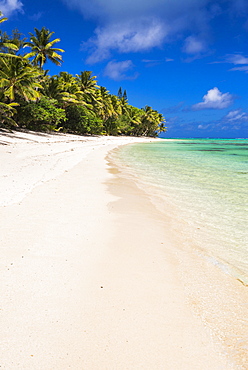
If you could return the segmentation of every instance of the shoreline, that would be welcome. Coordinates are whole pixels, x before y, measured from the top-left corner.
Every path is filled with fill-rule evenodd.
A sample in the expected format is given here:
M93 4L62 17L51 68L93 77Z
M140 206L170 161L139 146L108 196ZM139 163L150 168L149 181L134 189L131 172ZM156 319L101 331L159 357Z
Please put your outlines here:
M67 134L55 133L51 134L31 132L16 132L11 133L7 132L0 132L0 152L2 165L0 169L1 185L0 191L3 190L6 192L0 193L0 206L4 206L16 203L20 201L37 186L55 178L68 171L87 157L93 149L110 144L113 148L126 143L139 142L148 142L157 139L147 138L125 137L97 136L82 136Z
M206 327L210 330L215 341L222 345L228 356L239 369L246 369L248 366L248 336L247 332L248 318L248 296L247 285L237 277L225 269L225 265L209 256L201 249L194 245L194 241L191 236L180 232L184 220L180 216L179 211L175 206L171 209L170 197L162 199L153 193L155 189L150 184L146 185L143 179L139 179L134 173L115 160L115 154L113 150L108 156L108 160L110 164L114 169L113 171L119 179L119 183L126 181L127 184L134 184L138 189L139 193L143 194L152 207L150 212L156 215L158 222L162 223L166 237L171 243L170 247L165 249L164 253L170 255L174 265L178 279L184 290L185 298L195 315L199 317ZM112 192L117 194L117 191L112 188ZM175 226L175 219L177 222L177 229ZM185 243L185 237L187 237L187 243ZM163 201L163 206L160 205L161 201Z
M118 173L119 169L106 158L110 151L119 146L132 142L150 141L154 139L99 137L74 139L66 134L59 144L34 135L21 139L0 147L4 165L0 173L3 177L1 197L5 197L1 207L1 279L3 286L1 304L3 352L1 356L3 369L96 369L110 368L127 369L242 369L247 363L243 353L243 364L237 356L227 355L222 338L218 342L210 324L194 311L194 303L189 302L189 296L196 298L192 294L195 288L195 279L184 274L193 267L191 258L187 260L175 243L174 237L166 227L158 212L146 194L122 174L121 181ZM225 282L228 293L230 281ZM208 303L206 299L206 306L197 306L206 310ZM19 140L27 140L18 145ZM32 186L27 186L27 179Z

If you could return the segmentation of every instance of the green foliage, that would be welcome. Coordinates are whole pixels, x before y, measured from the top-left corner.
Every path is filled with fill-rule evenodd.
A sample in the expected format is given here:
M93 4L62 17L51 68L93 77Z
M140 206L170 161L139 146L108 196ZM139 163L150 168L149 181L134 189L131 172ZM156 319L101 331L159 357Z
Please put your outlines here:
M148 106L140 109L128 104L127 92L120 87L117 95L112 95L104 86L98 86L96 78L91 71L82 71L75 76L65 71L53 76L49 76L47 71L42 70L48 59L60 67L62 60L61 54L64 50L53 47L61 40L57 38L51 41L53 33L44 27L40 30L34 29L34 34L30 32L30 41L26 42L18 30L14 30L10 36L0 30L0 127L7 127L19 126L25 128L40 131L50 131L62 129L68 132L84 135L103 134L112 135L157 136L159 132L165 131L164 118L160 113ZM22 47L28 47L32 50L23 56L19 54ZM0 23L7 20L0 11Z
M103 134L103 127L102 122L100 118L96 116L94 112L90 111L84 106L80 105L73 104L66 107L66 115L67 121L63 124L63 128L67 131L71 133L75 133L84 135L85 134Z
M118 134L120 134L130 136L132 135L132 129L130 125L130 120L128 116L126 115L120 115L116 120L117 135Z
M64 109L58 108L56 106L57 101L53 99L42 97L39 101L35 102L25 103L21 104L17 109L16 121L20 127L25 128L32 130L39 131L59 131L58 125L66 120L66 115Z
M118 91L118 94L117 95L120 100L123 96L122 91L122 87L120 87Z
M16 109L13 107L19 105L16 103L11 103L7 104L2 102L0 102L0 127L9 128L17 127L18 126L14 119L12 118L16 112Z
M24 100L28 101L37 99L40 95L38 90L41 86L38 81L38 79L41 75L41 71L31 65L29 62L22 58L12 58L8 56L6 57L0 57L0 89L3 93L6 99L10 101L20 100Z
M9 36L6 32L2 32L0 29L0 51L12 56L13 57L20 49L23 45L25 40L22 39L22 34L17 30L19 29L14 29L16 30L12 30L12 34Z
M4 22L5 21L9 19L5 17L4 18L2 13L0 10L0 23Z
M122 97L125 101L129 100L127 98L127 93L125 89Z
M60 39L51 40L51 38L54 33L44 27L40 30L34 28L36 34L30 33L30 42L25 43L24 47L31 47L31 52L25 55L25 58L33 58L33 64L42 68L45 63L46 63L48 59L60 67L62 60L62 56L57 52L64 52L64 50L57 48L53 48L54 43L59 43Z

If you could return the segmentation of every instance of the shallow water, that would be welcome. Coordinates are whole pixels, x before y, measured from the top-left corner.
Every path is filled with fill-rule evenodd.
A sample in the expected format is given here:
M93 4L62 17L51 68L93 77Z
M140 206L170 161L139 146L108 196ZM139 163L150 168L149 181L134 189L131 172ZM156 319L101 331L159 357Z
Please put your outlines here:
M225 272L233 275L245 284L248 284L248 244L247 235L248 207L247 203L248 197L248 140L196 139L186 139L168 140L130 145L120 148L116 155L116 159L130 175L135 176L140 184L150 196L152 200L160 210L170 217L172 228L176 231L180 226L180 232L184 237L184 243L194 248L205 255L211 262L220 265Z

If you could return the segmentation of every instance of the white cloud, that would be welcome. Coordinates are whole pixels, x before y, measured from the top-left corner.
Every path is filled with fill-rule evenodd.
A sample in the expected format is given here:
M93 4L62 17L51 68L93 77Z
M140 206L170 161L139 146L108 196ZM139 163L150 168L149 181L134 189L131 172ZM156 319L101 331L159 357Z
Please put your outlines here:
M95 32L95 36L89 39L82 47L91 48L91 54L87 60L88 63L95 63L108 58L111 54L111 50L115 49L120 53L124 53L146 51L153 47L161 45L166 34L166 30L160 22L155 19L151 20L146 18L147 19L142 19L138 22L127 22L120 24L112 24L104 28L97 28Z
M164 59L155 60L153 59L143 59L142 62L147 63L159 63L168 62L172 62L175 60L171 58L167 58L167 57Z
M185 39L185 45L184 43L183 51L188 54L199 54L203 52L207 49L205 41L198 38L194 36L190 36Z
M203 130L207 129L211 127L211 124L204 124L206 125L202 124L200 124L196 127L199 129Z
M71 8L80 10L85 17L97 19L97 18L105 22L117 21L116 20L133 18L137 19L148 15L155 16L159 15L167 20L171 19L172 22L177 19L185 17L184 23L188 18L188 21L192 21L193 17L192 18L193 13L205 12L206 5L212 1L210 0L189 0L185 1L179 0L152 0L110 0L106 1L100 0L61 0L64 2Z
M192 106L193 111L194 110L213 109L223 109L229 107L233 102L233 96L229 93L221 93L217 87L213 87L215 88L209 90L206 95L203 96L203 101Z
M105 59L109 58L114 50L120 53L137 52L148 51L155 47L160 47L172 37L179 32L194 29L197 34L207 28L208 19L211 18L210 11L206 9L206 4L212 0L189 0L185 1L179 0L110 0L106 1L100 0L62 0L71 8L78 9L87 18L95 19L99 25L95 32L95 36L82 45L88 48L90 55L88 59L88 63L95 63Z
M98 19L109 22L115 20L133 18L137 19L140 17L151 15L152 16L161 16L161 19L172 22L183 22L189 30L193 23L194 24L201 28L210 22L212 18L221 14L224 13L230 12L232 16L236 15L240 15L244 16L248 9L247 0L231 0L223 1L203 0L150 0L66 0L61 0L69 7L80 11L86 18Z
M241 54L235 54L231 55L227 55L226 61L229 63L236 65L238 66L236 67L234 67L229 70L230 71L241 71L247 73L248 73L248 57L246 57Z
M230 54L226 56L226 62L236 65L239 65L248 64L248 58L243 56L242 54Z
M223 63L227 63L232 64L238 66L236 67L230 68L229 71L241 71L247 73L248 73L248 57L245 56L241 54L235 53L237 54L227 54L222 61L219 61L213 62L214 64Z
M0 9L4 16L10 17L9 16L16 11L22 11L22 9L23 5L21 1L17 0L0 0Z
M118 62L114 60L108 63L104 71L104 75L107 76L112 79L118 81L126 79L133 79L137 77L137 74L133 75L134 76L127 75L127 71L128 72L133 69L134 66L131 60L129 60Z
M147 51L155 47L160 47L165 43L180 39L184 39L186 31L188 36L185 41L184 48L185 52L192 55L201 53L207 51L209 38L211 33L211 20L225 12L226 17L229 15L233 16L242 14L244 17L247 9L245 5L248 0L226 0L221 2L210 0L125 0L61 0L71 8L79 10L85 18L93 19L97 22L98 27L95 31L95 37L89 39L84 45L89 47L90 56L88 62L93 63L110 57L112 52L116 50L120 53Z
M231 123L235 123L236 125L237 121L239 122L244 122L248 121L248 117L247 113L243 112L241 109L237 109L237 110L230 111L223 119L225 121L227 121Z
M238 130L243 129L241 130L246 130L248 126L248 115L247 113L242 111L242 109L237 109L235 110L230 111L220 120L219 125L219 127L224 130L230 129L233 130Z
M247 73L248 73L248 66L244 66L240 67L235 67L228 70L230 71L241 71Z

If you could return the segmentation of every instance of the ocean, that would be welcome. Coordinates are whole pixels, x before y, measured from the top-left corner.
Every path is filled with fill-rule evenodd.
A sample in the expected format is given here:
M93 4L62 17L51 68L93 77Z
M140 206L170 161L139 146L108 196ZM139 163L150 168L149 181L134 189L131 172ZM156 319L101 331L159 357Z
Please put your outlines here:
M134 178L136 182L148 195L156 207L166 216L173 231L183 236L185 246L192 248L211 262L217 265L226 273L232 275L244 284L248 286L248 148L248 139L166 139L157 142L134 144L123 146L115 154L115 159L126 175Z

